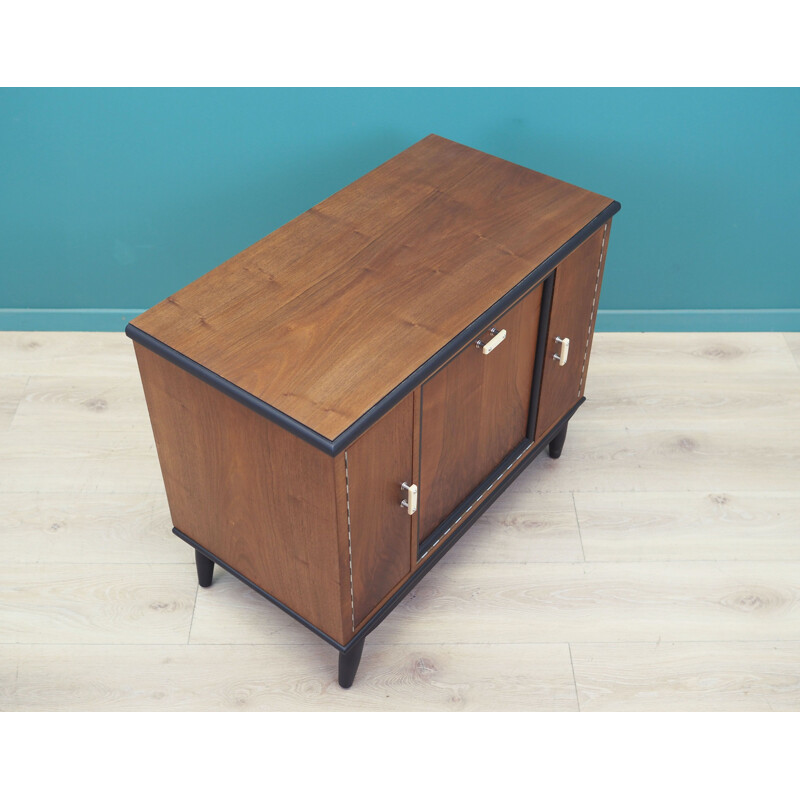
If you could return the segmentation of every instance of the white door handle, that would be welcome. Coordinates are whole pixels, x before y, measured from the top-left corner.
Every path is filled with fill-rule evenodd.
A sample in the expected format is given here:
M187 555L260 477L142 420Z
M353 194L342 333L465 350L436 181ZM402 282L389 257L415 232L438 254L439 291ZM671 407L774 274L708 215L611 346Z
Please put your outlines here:
M506 339L507 333L505 329L498 331L494 327L490 331L493 335L489 341L485 343L481 340L476 341L476 347L482 350L482 353L486 355L490 354L496 347Z
M400 505L403 507L407 508L408 515L413 515L417 509L418 501L418 487L414 484L409 485L403 482L400 487L407 492L407 499L403 500Z
M570 340L567 338L556 337L555 341L561 345L560 352L553 355L553 359L558 360L560 366L564 366L567 362L569 351Z

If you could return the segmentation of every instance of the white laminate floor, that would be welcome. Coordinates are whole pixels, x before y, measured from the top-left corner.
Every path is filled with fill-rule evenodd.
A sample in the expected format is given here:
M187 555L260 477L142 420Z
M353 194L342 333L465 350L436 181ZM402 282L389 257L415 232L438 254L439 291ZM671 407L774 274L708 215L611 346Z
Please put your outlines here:
M173 534L131 343L121 333L0 333L0 710L800 710L800 333L597 334L584 405L573 420L561 460L538 459L369 638L353 689L338 688L335 650L218 568L212 588L198 591L192 551Z

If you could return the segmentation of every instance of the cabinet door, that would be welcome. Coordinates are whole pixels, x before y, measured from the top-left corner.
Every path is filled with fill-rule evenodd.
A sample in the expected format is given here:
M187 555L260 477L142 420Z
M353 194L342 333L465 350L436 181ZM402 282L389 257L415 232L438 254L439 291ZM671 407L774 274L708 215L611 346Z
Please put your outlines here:
M577 403L583 393L596 316L597 305L602 277L603 265L610 226L610 222L591 236L560 263L556 270L551 309L545 351L535 437L536 441ZM569 339L569 347L566 359L562 364L557 356L562 353L563 339Z
M402 482L410 483L412 478L412 456L414 395L409 395L380 419L346 450L346 497L351 579L352 621L354 630L411 570L411 542L412 518L400 504L405 495L401 488Z
M487 343L493 336L491 329L505 332L505 339L487 355L473 341L421 386L418 540L420 545L526 437L542 289L537 286L481 334L477 341Z

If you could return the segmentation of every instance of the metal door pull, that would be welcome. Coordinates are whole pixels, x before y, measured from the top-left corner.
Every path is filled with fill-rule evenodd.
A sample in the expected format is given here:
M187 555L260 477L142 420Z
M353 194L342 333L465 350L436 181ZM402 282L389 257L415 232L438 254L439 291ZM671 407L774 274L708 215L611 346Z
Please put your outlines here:
M482 350L483 355L489 355L496 347L506 339L507 333L505 329L499 331L495 328L491 328L490 332L494 336L486 343L479 339L476 343L476 347Z

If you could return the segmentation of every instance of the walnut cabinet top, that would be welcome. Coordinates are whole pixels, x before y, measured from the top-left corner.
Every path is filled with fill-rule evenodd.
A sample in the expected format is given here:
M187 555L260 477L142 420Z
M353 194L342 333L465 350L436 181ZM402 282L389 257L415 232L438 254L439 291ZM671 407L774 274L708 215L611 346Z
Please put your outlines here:
M325 451L335 455L444 362L489 321L539 280L551 267L581 243L620 207L613 200L431 134L136 318L128 328L129 335Z

